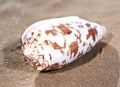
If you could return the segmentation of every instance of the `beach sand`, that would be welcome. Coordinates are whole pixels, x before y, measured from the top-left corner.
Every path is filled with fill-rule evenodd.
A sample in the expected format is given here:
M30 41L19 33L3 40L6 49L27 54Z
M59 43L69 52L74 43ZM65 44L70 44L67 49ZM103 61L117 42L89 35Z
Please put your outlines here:
M120 34L120 0L65 0L0 0L0 87L120 87L120 38L119 40ZM85 19L95 22L99 23L102 25L106 26L107 30L107 33L105 37L88 53L83 56L77 60L69 64L58 70L51 71L47 72L41 72L34 70L33 69L29 64L24 61L24 56L20 48L16 48L19 44L23 33L27 27L37 21L39 21L45 19L58 17L62 17L65 16L78 16Z

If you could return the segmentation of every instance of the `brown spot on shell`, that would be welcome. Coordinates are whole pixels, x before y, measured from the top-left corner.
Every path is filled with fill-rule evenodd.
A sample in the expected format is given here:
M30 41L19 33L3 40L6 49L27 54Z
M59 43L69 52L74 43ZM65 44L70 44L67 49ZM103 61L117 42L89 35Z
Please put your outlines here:
M69 28L73 28L70 23L66 23L65 25Z
M37 69L37 64L36 66L37 62L32 62L32 66L36 71Z
M22 46L26 45L26 41L22 43L21 46Z
M31 32L32 37L34 34L34 32Z
M85 42L83 42L83 46L86 46L88 44Z
M60 46L55 42L50 42L51 45L56 51L57 49L60 50L61 53L64 54L64 51L62 49L64 48Z
M63 64L67 63L66 62L66 60L62 61Z
M64 48L60 46L55 42L50 42L51 46L56 50L60 50L61 53L64 54L64 51L62 49Z
M53 29L54 30L46 30L45 34L46 32L47 36L50 32L53 36L55 36L57 35L57 30Z
M90 38L90 34L87 34L86 39L89 39Z
M66 40L64 40L64 47L62 48L66 48Z
M51 61L52 59L52 58L51 54L49 54L50 58Z
M43 70L47 70L45 69L47 68L45 63L43 63L39 66L41 66Z
M72 32L69 28L62 24L58 25L60 26L56 26L65 34L71 34Z
M53 43L51 42L52 47L55 49L62 49L61 45L60 47L56 42Z
M81 25L78 25L79 28L83 28L85 26Z
M30 38L27 38L27 42L29 39Z
M38 40L34 38L34 39L33 43L37 43L38 41Z
M36 36L40 37L42 35L40 33Z
M90 42L89 45L87 49L87 50L91 50L93 47Z
M88 23L84 24L88 27L90 27L92 25Z
M37 48L36 44L34 47L35 48Z
M74 53L74 57L77 53L78 49L78 45L77 41L75 41L71 43L69 47L70 49L70 54L71 56L73 52Z
M47 45L49 45L48 40L46 40L43 42Z
M96 29L97 28L93 28L93 29L88 30L88 35L87 33L86 39L89 39L90 37L91 35L94 41L96 40L96 36L98 33Z
M49 66L49 68L50 70L59 68L60 67L59 63L55 63L55 64Z
M81 38L81 34L80 33L78 37L76 34L74 34L77 39L78 41L79 39L80 44L82 42Z
M41 49L44 50L43 46L41 46Z
M29 37L28 40L31 40L33 38Z
M34 39L34 41L39 41L36 39Z
M77 31L79 35L74 34L77 39L78 41L79 39L80 44L82 42L81 38L81 34L79 30L75 30Z

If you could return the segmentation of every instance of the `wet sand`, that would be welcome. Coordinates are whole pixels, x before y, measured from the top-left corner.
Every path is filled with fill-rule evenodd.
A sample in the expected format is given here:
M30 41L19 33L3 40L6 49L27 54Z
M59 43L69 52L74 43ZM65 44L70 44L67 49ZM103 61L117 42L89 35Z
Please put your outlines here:
M0 0L0 43L0 78L0 87L120 87L120 44L120 39L119 41L120 33L120 17L120 1L118 0L87 0L89 1L81 0L35 0L37 1L31 0ZM105 37L88 53L82 57L58 70L51 71L47 72L40 72L33 70L33 68L28 64L24 61L24 56L20 48L15 48L19 45L21 37L24 31L28 26L37 21L49 18L55 17L72 16L70 15L75 15L88 20L99 23L102 25L106 26L108 31Z

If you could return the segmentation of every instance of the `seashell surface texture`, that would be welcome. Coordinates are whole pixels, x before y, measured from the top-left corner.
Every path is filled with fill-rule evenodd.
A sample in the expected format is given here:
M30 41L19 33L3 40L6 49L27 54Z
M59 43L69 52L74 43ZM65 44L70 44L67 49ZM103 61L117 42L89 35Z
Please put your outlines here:
M23 52L26 57L26 60L31 64L34 69L41 71L51 70L59 68L69 63L70 63L83 55L87 52L91 50L95 45L104 35L106 31L106 28L96 23L91 22L80 18L76 16L68 16L70 17L54 18L37 22L33 24L25 30L25 31L22 37L22 45L21 45Z

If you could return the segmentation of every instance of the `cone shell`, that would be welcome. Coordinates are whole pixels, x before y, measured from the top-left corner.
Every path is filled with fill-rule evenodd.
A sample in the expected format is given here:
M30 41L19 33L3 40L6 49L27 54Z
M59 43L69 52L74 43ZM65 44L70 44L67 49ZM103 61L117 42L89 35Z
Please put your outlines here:
M87 21L88 20L80 19L79 17L75 16L69 16L71 17L56 18L40 21L33 24L29 27L27 28L22 37L22 49L27 61L31 64L34 69L42 71L49 70L51 70L59 68L71 62L85 54L87 52L91 50L95 45L103 36L106 32L106 28L98 24Z

